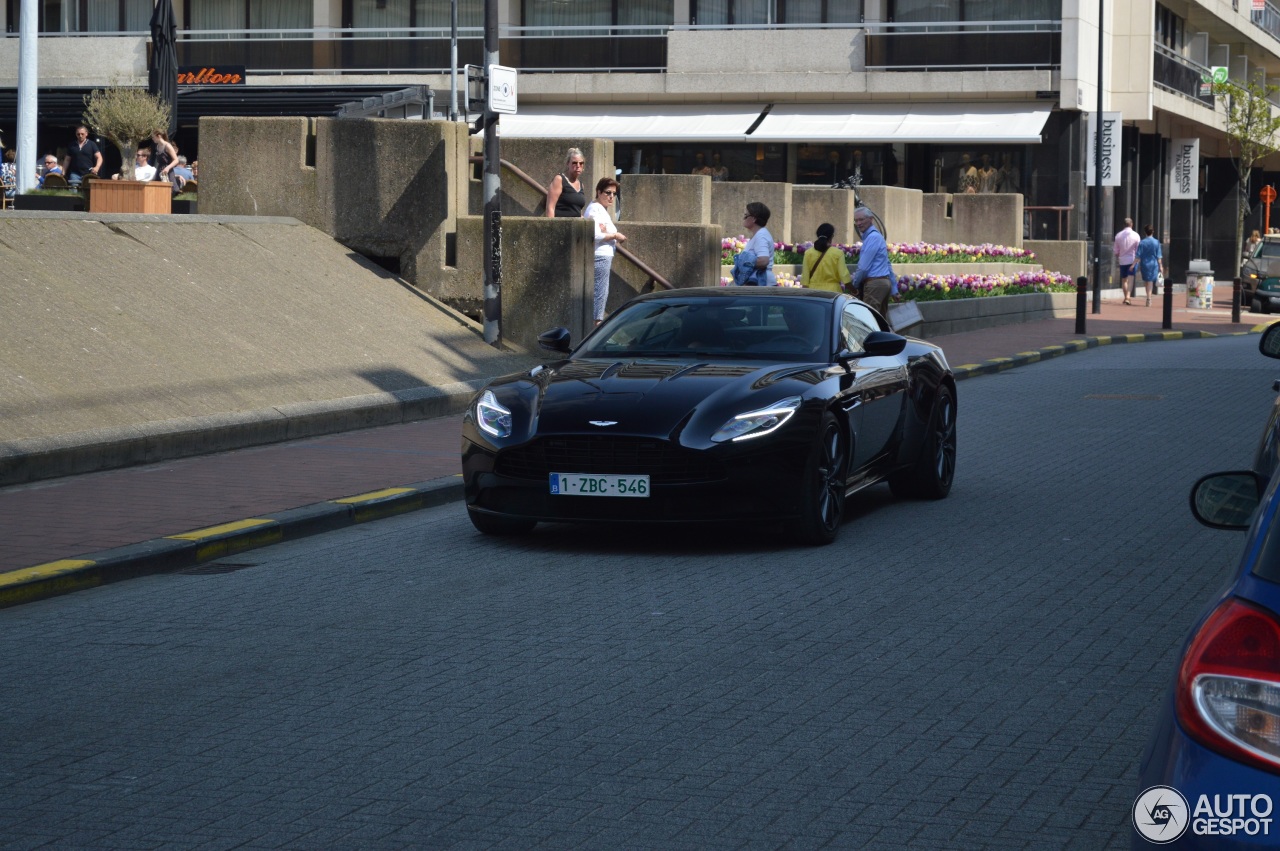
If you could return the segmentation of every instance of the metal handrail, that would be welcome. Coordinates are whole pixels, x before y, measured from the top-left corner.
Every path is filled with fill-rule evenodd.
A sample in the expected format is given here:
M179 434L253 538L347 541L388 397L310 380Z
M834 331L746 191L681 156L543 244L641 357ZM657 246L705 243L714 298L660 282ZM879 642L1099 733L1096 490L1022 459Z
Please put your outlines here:
M1032 213L1045 211L1058 213L1058 217L1057 240L1063 239L1063 216L1073 210L1076 205L1072 204L1064 206L1024 206L1024 212L1026 215L1028 223L1032 222ZM1033 233L1031 238L1035 238Z
M674 289L674 285L667 280L623 246L615 246L615 251L635 265L641 271L649 277L643 288L648 288L651 284L660 286L667 290ZM501 166L509 171L533 189L542 195L545 200L549 194L549 190L517 166L504 158L499 160ZM472 163L483 163L483 157L473 156L468 159Z

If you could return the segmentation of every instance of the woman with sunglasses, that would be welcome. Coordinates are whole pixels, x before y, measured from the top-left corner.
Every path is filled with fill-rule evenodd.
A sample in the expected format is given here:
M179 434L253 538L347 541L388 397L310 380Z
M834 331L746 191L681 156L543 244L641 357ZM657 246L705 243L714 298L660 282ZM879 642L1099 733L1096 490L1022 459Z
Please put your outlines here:
M549 188L544 212L546 217L567 217L574 218L583 215L583 209L586 204L583 184L581 178L585 168L585 157L579 148L570 148L567 153L564 172L556 175L552 180Z
M626 237L618 231L609 211L617 195L619 184L612 178L606 177L597 182L594 199L583 212L582 217L593 220L595 229L593 318L597 326L603 320L608 296L611 267L616 245L626 241Z

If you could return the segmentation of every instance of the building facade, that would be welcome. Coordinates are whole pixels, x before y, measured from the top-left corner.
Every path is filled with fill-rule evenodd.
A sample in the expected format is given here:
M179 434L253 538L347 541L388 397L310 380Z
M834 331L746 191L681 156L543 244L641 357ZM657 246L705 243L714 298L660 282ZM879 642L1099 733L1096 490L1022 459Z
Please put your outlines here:
M1087 176L1088 114L1098 109L1120 115L1113 154L1119 185L1105 189L1098 213L1106 244L1124 216L1157 228L1175 277L1192 257L1208 257L1222 276L1235 258L1235 175L1221 106L1202 85L1214 67L1239 82L1280 78L1280 8L1252 0L708 0L499 0L500 61L519 70L519 114L501 119L504 137L613 138L617 167L624 172L710 173L723 179L829 184L841 179L945 192L1017 192L1025 195L1027 238L1087 239L1094 229ZM450 0L173 0L179 23L179 64L187 69L231 69L242 77L235 85L196 83L180 87L178 142L187 152L199 152L195 125L201 115L332 115L338 103L410 86L431 86L437 115L450 110ZM38 0L40 147L65 145L89 89L116 81L145 84L151 0ZM22 0L5 0L0 57L0 133L14 139L18 58L17 20ZM483 59L483 0L457 0L459 65ZM1174 140L1198 139L1194 198L1172 198ZM1251 207L1269 174L1259 169L1249 196Z

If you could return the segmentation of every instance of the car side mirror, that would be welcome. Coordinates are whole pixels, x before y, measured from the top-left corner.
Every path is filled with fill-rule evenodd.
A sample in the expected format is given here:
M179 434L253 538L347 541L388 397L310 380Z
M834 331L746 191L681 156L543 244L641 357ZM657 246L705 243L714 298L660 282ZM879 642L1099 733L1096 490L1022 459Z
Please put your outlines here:
M563 353L568 353L571 348L571 333L566 327L557 327L539 334L538 343L541 348Z
M863 343L866 356L891 356L899 354L905 349L906 339L899 335L890 332L880 331L871 332L865 339Z
M1271 324L1262 335L1259 344L1259 349L1262 354L1271 358L1280 358L1280 325Z
M1190 502L1193 515L1200 523L1211 528L1231 530L1248 530L1268 482L1254 471L1234 471L1210 474L1199 479L1191 489Z

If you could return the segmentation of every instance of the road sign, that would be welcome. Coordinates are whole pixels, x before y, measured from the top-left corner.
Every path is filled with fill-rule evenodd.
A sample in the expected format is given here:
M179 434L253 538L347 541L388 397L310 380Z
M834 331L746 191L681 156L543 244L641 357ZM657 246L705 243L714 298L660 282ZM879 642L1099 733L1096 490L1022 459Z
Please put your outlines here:
M1259 198L1263 203L1270 204L1274 202L1277 196L1276 189L1272 186L1269 185L1262 188L1259 193Z
M490 111L502 114L515 114L517 110L517 69L496 64L490 64L488 68L488 107Z

